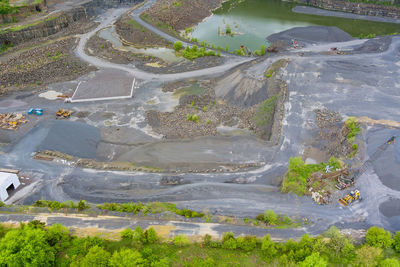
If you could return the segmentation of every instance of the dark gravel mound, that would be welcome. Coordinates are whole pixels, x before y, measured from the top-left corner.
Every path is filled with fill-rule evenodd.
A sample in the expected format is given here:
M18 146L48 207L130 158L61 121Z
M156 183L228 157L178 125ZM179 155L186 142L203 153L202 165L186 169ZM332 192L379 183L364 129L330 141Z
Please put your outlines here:
M368 40L359 47L354 50L354 52L363 53L378 53L382 52L387 51L390 45L392 40L392 36L382 36Z
M267 41L273 43L279 40L289 43L294 39L298 41L300 45L303 44L324 43L331 42L340 42L353 40L353 38L347 33L336 27L316 26L310 26L308 27L296 27L279 33L273 34L267 37Z
M97 128L83 123L58 120L51 123L48 134L39 146L39 150L46 150L57 151L74 156L82 158L95 158L96 154L97 146L100 140L100 134Z
M380 212L386 217L388 218L388 222L393 231L396 231L400 230L400 199L391 199L381 204L379 208Z

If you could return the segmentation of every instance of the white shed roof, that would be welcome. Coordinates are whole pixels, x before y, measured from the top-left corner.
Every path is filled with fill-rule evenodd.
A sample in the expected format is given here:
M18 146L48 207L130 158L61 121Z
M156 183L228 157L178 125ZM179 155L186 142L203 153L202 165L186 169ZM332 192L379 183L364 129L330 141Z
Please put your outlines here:
M12 173L0 172L0 199L1 201L5 201L8 197L7 189L10 185L14 185L15 190L20 184L19 179L17 175Z

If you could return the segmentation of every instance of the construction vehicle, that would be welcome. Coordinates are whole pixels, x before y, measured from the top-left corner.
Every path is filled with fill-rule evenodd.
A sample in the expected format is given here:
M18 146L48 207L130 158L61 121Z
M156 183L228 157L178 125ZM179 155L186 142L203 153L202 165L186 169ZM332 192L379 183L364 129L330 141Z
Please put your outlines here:
M30 110L29 108L28 114L30 115L35 114L39 116L42 116L43 114L43 109L39 108L31 108Z
M72 113L72 111L70 110L59 109L56 114L58 116L56 117L65 118L69 118Z
M357 190L352 191L344 197L339 199L338 202L345 207L353 202L357 200L362 200L360 193L360 191L356 189Z

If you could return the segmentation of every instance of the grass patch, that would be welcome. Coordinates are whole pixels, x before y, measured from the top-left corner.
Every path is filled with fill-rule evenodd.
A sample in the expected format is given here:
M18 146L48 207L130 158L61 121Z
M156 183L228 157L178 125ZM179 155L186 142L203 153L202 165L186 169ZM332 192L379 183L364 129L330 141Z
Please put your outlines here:
M262 102L259 106L255 115L254 115L253 119L257 126L261 127L264 126L268 125L272 120L274 116L274 112L277 100L278 100L278 94Z
M187 59L189 60L193 60L200 57L209 56L215 56L215 51L211 50L207 51L205 47L198 48L198 46L197 45L193 45L192 47L187 46L184 50L180 45L180 42L175 42L174 47L177 56L182 56Z
M267 69L266 73L266 77L267 79L272 77L274 75L282 68L286 66L287 62L287 60L285 59L281 59L275 62Z
M57 16L54 16L41 20L28 24L17 25L3 30L2 32L6 33L7 32L13 32L22 30L30 27L35 26L42 23L53 20L59 17ZM1 30L0 32L1 34Z
M345 122L346 127L350 130L350 131L347 136L347 138L348 142L352 144L354 142L357 135L361 130L359 126L361 125L357 122L357 121L355 117L349 117Z
M291 192L301 196L305 194L307 189L307 180L312 173L319 171L323 171L327 165L331 166L333 171L341 168L341 164L336 158L332 157L327 163L315 164L306 164L299 156L294 158L290 158L289 163L288 171L282 183L281 191L287 193Z
M13 44L9 44L9 45L2 44L0 48L0 54L6 52L6 51L14 46Z
M171 34L176 37L179 37L179 35L167 22L163 22L158 20L155 20L149 16L150 15L144 13L140 15L140 18L149 23L155 26L161 30L165 31Z

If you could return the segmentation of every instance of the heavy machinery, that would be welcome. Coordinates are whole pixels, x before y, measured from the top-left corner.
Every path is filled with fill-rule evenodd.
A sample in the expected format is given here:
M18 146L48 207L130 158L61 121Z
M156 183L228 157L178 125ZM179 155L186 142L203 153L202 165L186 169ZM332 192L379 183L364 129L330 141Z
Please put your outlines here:
M59 117L62 118L66 118L70 117L70 116L72 113L72 111L70 110L59 109L56 114L58 118Z
M42 116L43 114L43 109L39 108L31 108L30 110L29 108L28 114L30 115L35 114L39 116Z
M339 199L338 202L345 207L353 202L357 200L362 200L359 190L355 189L357 190L352 191L344 197Z

